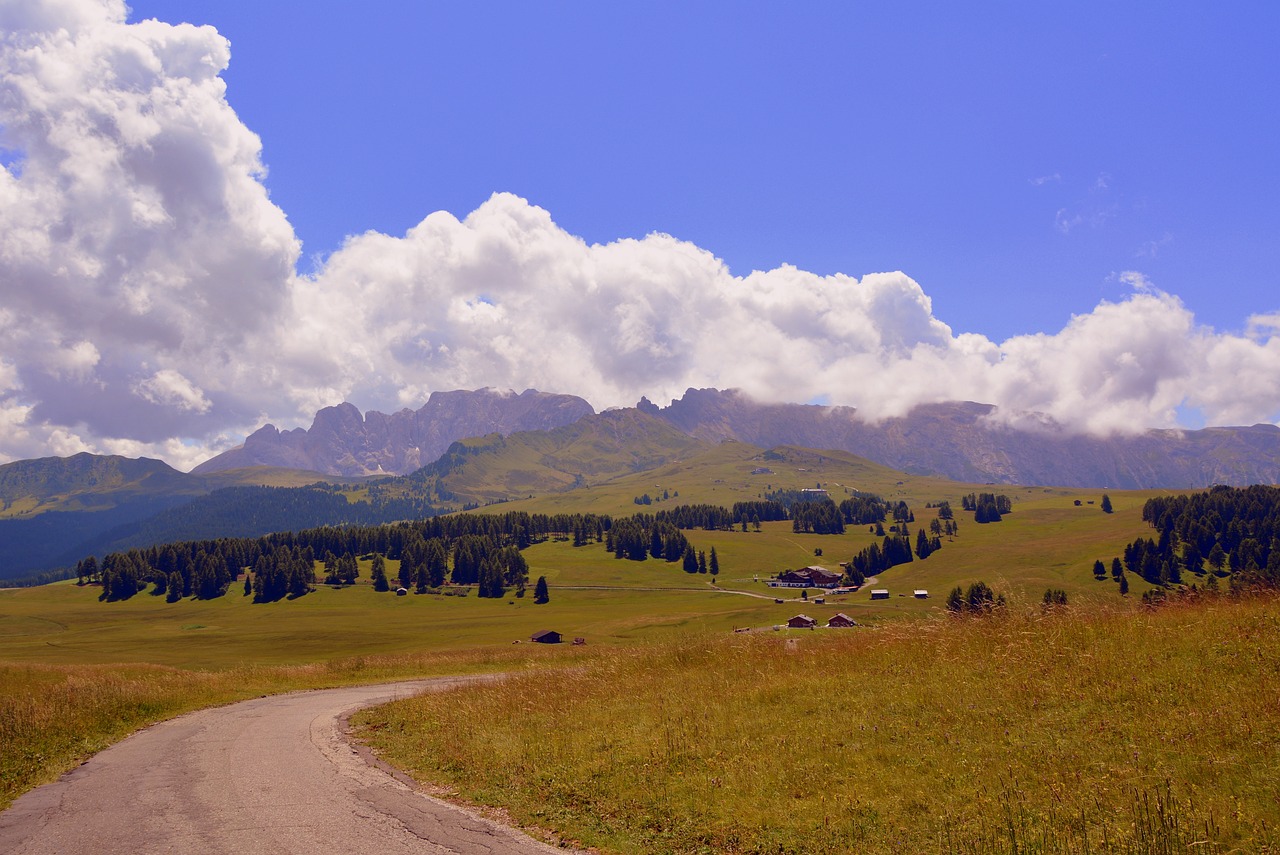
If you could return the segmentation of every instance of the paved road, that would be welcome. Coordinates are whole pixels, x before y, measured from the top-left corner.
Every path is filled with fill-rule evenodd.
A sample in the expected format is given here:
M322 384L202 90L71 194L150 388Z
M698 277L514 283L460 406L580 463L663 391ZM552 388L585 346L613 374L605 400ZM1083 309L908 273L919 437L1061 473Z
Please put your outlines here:
M149 728L104 751L58 781L27 793L0 815L0 852L7 855L185 853L396 855L400 853L480 853L487 855L565 852L420 793L356 751L343 739L341 718L357 708L416 693L450 688L467 678L441 679L278 695L190 714Z

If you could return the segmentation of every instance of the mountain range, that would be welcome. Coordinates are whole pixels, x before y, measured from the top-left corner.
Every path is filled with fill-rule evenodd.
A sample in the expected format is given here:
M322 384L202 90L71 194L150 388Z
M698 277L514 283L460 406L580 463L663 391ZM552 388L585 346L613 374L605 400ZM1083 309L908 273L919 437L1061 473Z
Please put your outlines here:
M281 431L267 424L240 445L182 474L161 461L90 455L20 461L0 466L0 580L66 567L85 555L179 539L248 536L301 527L390 521L531 496L565 496L584 486L623 485L642 493L660 467L688 469L736 441L748 460L783 447L793 456L809 449L849 455L909 476L932 476L968 483L1118 489L1182 489L1280 482L1280 429L1273 425L1152 431L1107 437L1074 434L1044 416L1019 414L1015 425L991 405L963 402L923 405L900 417L871 422L849 407L761 403L735 390L691 389L664 408L642 398L635 407L596 412L588 402L572 395L484 390L434 393L422 408L388 415L343 404L318 411L310 428Z
M766 448L785 445L844 451L905 472L969 482L1133 489L1205 487L1214 484L1242 485L1280 482L1280 428L1269 424L1192 430L1152 430L1130 435L1096 436L1072 432L1044 416L1020 414L1015 427L994 406L966 401L921 405L906 415L879 421L864 419L855 408L756 402L737 390L691 389L665 408L642 398L634 409L661 420L690 437L714 442L732 439ZM435 392L422 408L388 415L373 410L363 415L349 402L319 411L310 428L280 431L269 424L248 437L242 445L197 466L194 475L262 465L313 470L335 476L408 474L438 459L457 440L488 435L548 431L570 425L596 412L588 402L575 396L530 390L517 394L486 390Z

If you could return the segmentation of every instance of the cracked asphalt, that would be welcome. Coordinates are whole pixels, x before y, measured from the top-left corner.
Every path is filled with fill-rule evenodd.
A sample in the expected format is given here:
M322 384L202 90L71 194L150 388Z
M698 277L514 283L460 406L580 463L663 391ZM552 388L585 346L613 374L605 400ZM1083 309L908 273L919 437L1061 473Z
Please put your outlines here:
M230 853L244 855L337 853L391 855L398 853L457 853L493 855L563 852L512 829L416 791L411 783L349 744L343 733L345 717L356 709L421 692L444 690L473 678L441 678L381 685L295 693L266 697L189 714L151 727L98 754L56 782L27 793L0 815L0 852L22 855L89 853Z

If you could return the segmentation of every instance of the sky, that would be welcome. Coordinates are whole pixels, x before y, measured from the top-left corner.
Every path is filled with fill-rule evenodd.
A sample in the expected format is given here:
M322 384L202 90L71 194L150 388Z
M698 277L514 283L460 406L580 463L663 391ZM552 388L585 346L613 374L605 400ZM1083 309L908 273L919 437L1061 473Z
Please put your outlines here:
M186 470L261 426L307 427L316 409L348 400L367 411L420 407L433 390L488 387L577 393L599 408L672 400L689 387L739 388L762 400L849 404L871 419L902 414L920 402L959 399L996 403L1003 421L1098 433L1280 421L1280 74L1271 56L1280 35L1280 8L1271 3L686 3L298 3L195 0L0 0L0 461L87 451L158 457Z

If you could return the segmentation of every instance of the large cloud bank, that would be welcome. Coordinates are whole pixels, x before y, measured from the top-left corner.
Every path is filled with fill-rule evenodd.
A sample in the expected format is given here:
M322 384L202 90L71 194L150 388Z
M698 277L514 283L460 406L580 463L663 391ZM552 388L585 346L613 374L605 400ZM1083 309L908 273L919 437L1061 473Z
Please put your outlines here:
M347 399L377 410L420 406L432 390L489 386L577 393L599 407L676 397L688 386L738 387L764 400L822 400L856 406L871 418L903 413L918 402L956 399L992 402L1008 412L1039 411L1074 429L1107 432L1177 425L1180 411L1198 410L1208 423L1249 423L1280 418L1280 315L1254 316L1241 334L1204 329L1180 301L1131 272L1132 296L1070 319L1061 331L997 341L955 331L933 316L929 296L903 272L821 277L790 267L735 278L711 252L662 234L592 246L559 228L547 212L514 195L498 194L462 220L435 212L401 238L374 233L352 237L311 277L295 273L300 248L287 219L266 193L260 141L227 104L221 73L230 61L229 43L210 27L127 22L124 4L110 0L0 0L0 284L0 460L89 451L159 456L188 468L269 419L284 427L307 423L317 408Z

